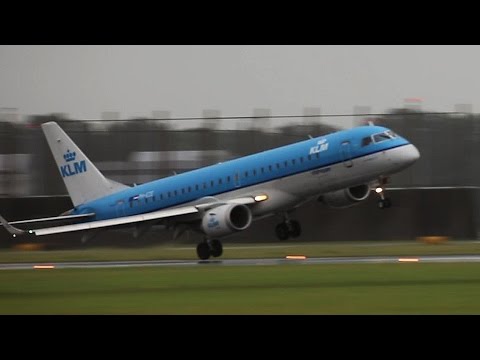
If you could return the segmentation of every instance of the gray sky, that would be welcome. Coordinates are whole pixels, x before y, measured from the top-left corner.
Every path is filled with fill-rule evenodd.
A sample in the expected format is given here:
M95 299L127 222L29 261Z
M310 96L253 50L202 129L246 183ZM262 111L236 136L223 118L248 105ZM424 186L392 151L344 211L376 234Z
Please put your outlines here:
M71 118L100 119L102 111L119 111L122 119L137 116L151 116L153 110L170 110L172 117L201 116L203 109L220 109L223 116L251 115L254 108L271 108L272 114L293 115L302 114L304 107L317 106L325 114L352 113L355 105L370 106L372 112L383 112L391 108L403 107L405 98L419 98L423 100L422 109L436 111L453 111L455 103L472 103L474 112L480 111L480 46L260 46L0 46L0 107L16 107L20 116L58 112L67 113Z

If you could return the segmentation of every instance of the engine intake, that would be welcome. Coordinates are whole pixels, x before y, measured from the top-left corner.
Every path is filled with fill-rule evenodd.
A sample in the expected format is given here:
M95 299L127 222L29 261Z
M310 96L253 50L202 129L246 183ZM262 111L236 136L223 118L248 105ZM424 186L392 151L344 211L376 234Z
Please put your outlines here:
M370 193L370 187L366 184L356 186L339 190L322 195L318 200L322 202L326 205L332 208L343 208L352 206L356 205L362 201L367 199Z
M249 227L252 221L252 215L250 209L246 206L242 204L231 204L229 205L223 205L212 209L206 212L202 219L201 228L204 233L209 236L223 236L235 232L244 230Z

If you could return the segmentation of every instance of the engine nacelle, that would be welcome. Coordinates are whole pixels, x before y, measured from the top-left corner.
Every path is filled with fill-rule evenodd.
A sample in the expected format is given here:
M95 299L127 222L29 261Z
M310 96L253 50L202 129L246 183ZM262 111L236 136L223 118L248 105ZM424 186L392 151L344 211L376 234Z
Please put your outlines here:
M356 186L352 187L335 191L323 195L318 199L326 205L333 208L342 208L349 207L355 205L368 198L370 191L370 187L366 184Z
M252 215L250 209L246 206L242 204L230 204L228 205L223 205L212 209L206 212L202 219L201 228L205 234L211 237L223 236L231 233L243 230L249 227L252 221Z

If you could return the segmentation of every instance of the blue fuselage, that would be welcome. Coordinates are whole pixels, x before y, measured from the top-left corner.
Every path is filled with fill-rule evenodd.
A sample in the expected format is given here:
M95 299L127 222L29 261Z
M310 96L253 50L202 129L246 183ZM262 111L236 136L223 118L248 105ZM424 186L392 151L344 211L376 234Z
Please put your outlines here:
M236 159L213 165L139 185L99 199L77 206L72 213L77 214L95 212L95 220L100 220L144 213L188 203L207 196L221 196L231 192L241 193L260 186L268 189L273 182L283 179L287 181L303 174L317 172L328 172L336 166L353 167L358 159L365 159L373 155L409 145L408 141L398 135L373 141L375 134L390 132L387 128L376 126L364 126L341 131ZM380 173L371 173L372 181ZM349 182L342 181L341 186ZM300 182L294 186L303 186ZM348 176L342 173L342 177Z

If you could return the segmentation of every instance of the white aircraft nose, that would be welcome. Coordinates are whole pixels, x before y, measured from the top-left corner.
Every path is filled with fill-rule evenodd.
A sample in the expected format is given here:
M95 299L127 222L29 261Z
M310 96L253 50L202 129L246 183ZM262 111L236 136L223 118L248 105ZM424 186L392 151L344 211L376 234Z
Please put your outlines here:
M420 154L418 150L413 144L409 144L404 150L405 150L403 154L404 160L403 160L406 164L410 165L414 163L420 158Z
M392 149L390 153L390 159L395 169L395 171L399 171L404 169L410 166L414 163L420 158L420 154L417 148L412 144L407 144L409 145L402 146L398 148Z

